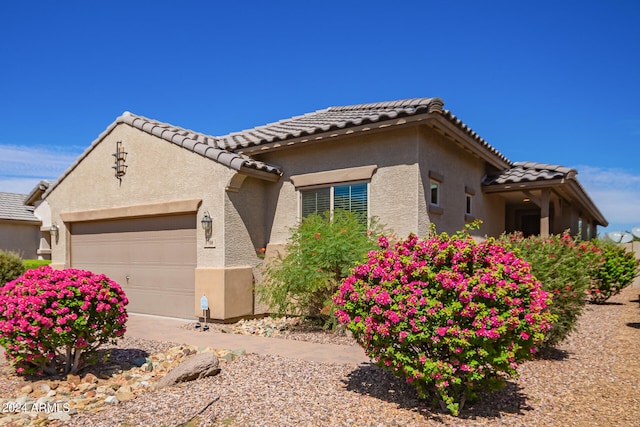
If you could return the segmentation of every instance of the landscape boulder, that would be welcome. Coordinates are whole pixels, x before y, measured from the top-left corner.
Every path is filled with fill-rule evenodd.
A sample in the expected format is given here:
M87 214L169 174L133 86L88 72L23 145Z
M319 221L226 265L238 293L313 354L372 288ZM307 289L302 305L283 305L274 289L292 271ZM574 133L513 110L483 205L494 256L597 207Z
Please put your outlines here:
M216 355L210 352L204 352L186 358L185 361L170 371L157 383L156 388L161 388L179 383L207 377L215 375L220 372L219 361Z

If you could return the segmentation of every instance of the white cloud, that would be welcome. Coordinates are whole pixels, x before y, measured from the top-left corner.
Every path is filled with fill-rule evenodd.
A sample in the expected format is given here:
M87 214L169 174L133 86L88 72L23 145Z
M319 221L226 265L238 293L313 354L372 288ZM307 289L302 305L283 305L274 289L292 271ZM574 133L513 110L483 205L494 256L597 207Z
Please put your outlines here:
M77 158L80 153L74 152L70 152L64 149L52 150L22 146L0 145L0 176L25 177L55 178L61 173Z
M25 194L29 194L41 180L36 178L4 178L0 177L0 192L12 193Z
M609 168L604 168L589 166L577 166L579 181L610 224L606 231L617 229L626 229L632 226L640 226L640 172Z
M30 192L41 179L55 180L76 160L81 152L71 152L60 147L56 150L12 145L0 145L0 191L26 194Z

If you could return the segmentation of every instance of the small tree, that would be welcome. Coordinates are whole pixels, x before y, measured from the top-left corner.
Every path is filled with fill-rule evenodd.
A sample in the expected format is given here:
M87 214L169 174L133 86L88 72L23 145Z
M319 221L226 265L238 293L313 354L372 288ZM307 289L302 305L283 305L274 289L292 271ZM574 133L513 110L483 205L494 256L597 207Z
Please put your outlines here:
M127 315L125 307L129 302L120 286L105 276L77 269L53 270L48 266L30 270L0 288L0 343L6 350L6 357L19 374L36 373L54 374L59 373L75 373L87 363L88 358L100 345L111 342L124 334Z
M315 214L305 217L297 227L291 229L292 234L285 247L285 254L266 261L264 271L264 280L257 290L261 301L267 304L271 310L280 314L294 314L322 318L328 325L333 313L332 296L338 288L340 281L349 274L350 268L365 257L368 251L377 248L376 241L382 230L374 220L371 228L367 228L366 219L357 214L342 210L335 210L331 215L328 211L322 215Z

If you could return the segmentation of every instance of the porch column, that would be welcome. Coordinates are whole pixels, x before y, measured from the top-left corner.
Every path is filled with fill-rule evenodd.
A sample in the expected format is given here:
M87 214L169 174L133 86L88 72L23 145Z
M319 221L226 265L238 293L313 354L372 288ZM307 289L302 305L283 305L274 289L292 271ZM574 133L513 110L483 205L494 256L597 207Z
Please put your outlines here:
M548 237L550 232L550 220L549 216L550 206L550 188L546 188L541 190L540 205L541 212L540 219L540 233L541 237Z

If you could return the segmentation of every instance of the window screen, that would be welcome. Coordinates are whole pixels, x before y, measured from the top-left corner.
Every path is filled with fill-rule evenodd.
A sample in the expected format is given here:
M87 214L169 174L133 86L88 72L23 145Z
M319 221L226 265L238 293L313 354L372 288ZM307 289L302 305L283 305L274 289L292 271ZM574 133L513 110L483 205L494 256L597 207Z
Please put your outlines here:
M362 214L366 219L367 213L367 183L359 183L357 184L338 186L334 187L334 209L341 209Z
M302 218L315 213L321 214L331 209L330 197L331 187L323 188L301 191L302 199Z
M341 209L359 213L365 218L367 217L367 204L368 200L367 189L367 183L352 184L306 190L301 190L302 206L302 218L314 213L321 214L325 212L337 209Z

